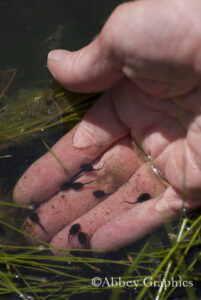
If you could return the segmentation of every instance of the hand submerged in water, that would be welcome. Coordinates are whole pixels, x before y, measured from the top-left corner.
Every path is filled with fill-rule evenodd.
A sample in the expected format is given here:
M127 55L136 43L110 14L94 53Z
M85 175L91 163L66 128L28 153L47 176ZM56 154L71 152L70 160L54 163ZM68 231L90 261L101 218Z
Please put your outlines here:
M93 92L103 90L106 91L88 112L81 123L63 137L52 149L66 167L67 172L60 166L50 152L39 159L28 169L16 185L14 192L14 201L21 203L36 202L43 202L36 211L40 224L34 222L35 218L31 218L26 221L26 231L59 248L77 248L88 247L109 250L117 249L132 242L163 224L165 219L177 217L183 206L188 210L201 206L200 194L201 190L201 86L200 82L201 68L201 3L184 0L142 0L121 5L115 10L106 23L99 36L86 47L76 52L57 50L50 53L48 59L48 66L51 72L62 85L76 92ZM151 157L151 162L144 160L130 141L130 136L146 154ZM152 172L151 163L159 170L169 184L167 186ZM146 201L136 201L144 197Z

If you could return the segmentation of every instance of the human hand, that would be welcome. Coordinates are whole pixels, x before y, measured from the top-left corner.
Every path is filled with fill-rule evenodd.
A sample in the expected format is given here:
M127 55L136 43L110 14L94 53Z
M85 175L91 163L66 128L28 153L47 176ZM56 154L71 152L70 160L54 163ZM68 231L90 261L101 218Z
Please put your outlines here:
M19 203L36 202L43 202L36 212L41 223L37 225L34 219L26 221L26 231L59 248L80 248L89 246L94 249L112 250L128 244L163 224L165 218L175 218L183 206L187 209L195 209L201 205L200 195L201 189L201 90L200 82L201 64L200 46L201 42L201 3L184 0L142 0L121 5L112 14L98 37L88 46L73 53L63 50L58 50L49 54L48 65L50 71L63 86L78 92L90 92L107 90L89 111L79 125L61 139L53 148L54 153L59 157L66 169L67 174L49 152L35 162L25 173L16 185L14 192L14 200ZM84 172L74 182L89 183L78 190L70 189L64 190L63 182L70 180L80 169L81 164L90 163L95 160L93 167L98 171ZM131 135L140 148L151 157L151 162L163 175L169 184L167 188L163 184L153 173L149 163L145 162L135 149L131 145L129 137ZM78 238L78 234L68 236L72 224L80 224L79 231L86 233L86 240ZM143 192L152 195L150 200L135 204L127 203L134 202ZM105 197L99 199L93 192L97 190L105 191Z

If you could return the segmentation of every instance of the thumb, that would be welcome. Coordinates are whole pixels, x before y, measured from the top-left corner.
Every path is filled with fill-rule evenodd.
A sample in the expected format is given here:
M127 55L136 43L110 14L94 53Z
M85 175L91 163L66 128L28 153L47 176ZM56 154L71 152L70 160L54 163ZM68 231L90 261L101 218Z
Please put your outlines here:
M65 50L55 50L51 51L48 55L48 67L50 71L59 83L66 88L78 92L83 92L87 93L92 92L103 90L108 88L112 85L123 76L121 69L121 64L112 52L112 50L104 43L106 42L101 41L101 37L98 37L87 46L77 51L73 52Z

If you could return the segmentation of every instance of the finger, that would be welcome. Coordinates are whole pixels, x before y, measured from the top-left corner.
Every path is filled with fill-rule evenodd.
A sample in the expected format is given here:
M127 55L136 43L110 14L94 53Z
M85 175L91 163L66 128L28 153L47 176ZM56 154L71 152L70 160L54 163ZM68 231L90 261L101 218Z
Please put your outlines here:
M122 185L129 180L131 176L144 162L141 156L132 147L128 138L124 138L106 151L100 159L93 163L93 166L96 171L88 173L86 171L76 182L88 183L78 190L74 190L72 189L60 191L48 201L42 204L36 211L37 214L40 220L40 223L34 222L30 217L25 221L24 230L28 233L44 241L49 241L57 232L77 218L84 214L102 201L106 197L100 198L96 198L93 194L94 191L99 190L105 191L106 195L111 193L118 189ZM30 241L34 242L35 240Z
M128 134L128 130L120 121L117 116L110 99L109 93L105 93L87 113L82 123L82 131L75 133L76 127L72 130L53 146L52 150L62 163L65 168L60 165L51 152L49 152L37 160L24 174L18 182L14 190L13 197L15 202L23 203L32 202L41 202L47 199L51 195L55 193L63 182L71 178L79 169L81 163L89 163L99 156L111 145L116 141ZM83 144L85 145L84 149L76 149L73 145L72 140L81 148ZM90 120L88 125L88 119Z
M78 51L72 52L64 50L56 50L52 51L48 54L48 58L47 63L50 71L54 77L60 84L66 88L79 92L91 92L104 90L112 85L117 81L123 76L121 69L121 62L116 59L111 50L103 45L100 38L96 38L92 43Z
M154 197L164 191L165 187L163 185L153 173L151 169L149 164L146 163L140 167L138 171L134 174L128 182L119 188L116 192L111 195L98 205L92 209L87 213L74 221L56 235L51 242L52 245L59 248L75 248L83 247L83 243L79 244L77 240L77 235L73 236L70 240L68 238L71 225L76 224L74 223L80 224L80 228L81 232L84 232L87 238L86 242L84 246L86 247L89 242L91 237L97 229L112 219L126 211L132 208L132 204L126 202L128 201L132 202L136 200L141 193L150 193Z
M139 148L149 155L154 165L163 172L163 176L167 179L167 181L181 192L185 184L186 193L190 194L194 193L194 197L199 197L199 190L201 179L201 174L199 164L199 151L200 127L199 120L196 116L200 110L200 88L180 99L169 101L162 101L158 98L149 96L145 94L133 85L130 84L125 87L129 88L133 92L126 98L126 102L120 100L119 93L120 91L118 87L113 90L114 104L121 119L131 130L132 135Z
M143 236L151 232L157 228L163 225L166 220L175 218L181 210L183 206L183 202L180 196L172 187L168 187L164 194L160 195L160 196L148 201L137 205L101 227L95 232L90 242L91 248L94 249L102 249L108 251L116 250L120 248L133 242ZM184 205L188 208L190 207L185 201Z
M86 47L78 51L72 52L61 50L50 52L48 59L48 66L51 72L62 85L75 91L86 92L96 91L106 89L110 87L122 77L126 76L133 80L137 80L137 84L147 91L162 97L175 94L183 94L183 91L190 91L199 81L196 74L200 74L201 59L198 51L200 44L200 3L193 3L186 1L179 6L179 1L155 1L134 1L118 6L114 11L103 28L99 36ZM150 86L148 79L162 82L162 89L154 84ZM185 23L179 21L185 19ZM187 30L189 34L186 35Z

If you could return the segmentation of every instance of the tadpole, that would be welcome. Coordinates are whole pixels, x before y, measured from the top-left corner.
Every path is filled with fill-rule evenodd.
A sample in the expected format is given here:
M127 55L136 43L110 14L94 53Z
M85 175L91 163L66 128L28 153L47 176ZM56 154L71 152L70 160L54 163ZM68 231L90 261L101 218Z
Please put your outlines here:
M64 182L62 185L61 183L60 190L63 191L67 190L71 188L73 182L69 181Z
M82 176L82 173L85 172L89 172L98 171L102 169L102 167L97 169L96 169L90 164L89 164L85 163L87 164L82 164L80 165L80 169L71 179L71 181L75 181L77 179L81 176Z
M95 168L90 164L81 164L80 167L81 171L84 172L89 172L98 171L102 169L102 167L97 169L93 169Z
M108 195L102 190L97 190L93 192L93 195L97 198L102 198Z
M48 234L44 227L40 222L40 220L38 214L35 212L33 212L29 217L32 222L39 225L42 230L48 235Z
M102 169L102 167L97 169L93 169L95 168L90 164L81 164L80 166L80 170L69 180L61 184L60 189L61 191L65 191L71 188L77 190L81 188L86 184L93 182L91 181L86 183L76 182L75 184L75 180L76 180L81 177L83 172L89 172L98 171Z
M69 240L71 235L78 233L78 231L79 231L81 227L80 224L76 223L77 224L73 224L70 229L69 231L68 238L68 242Z
M81 182L73 182L71 188L75 190L77 190L81 189L84 185L89 184L95 181L96 180L91 180L91 181L83 183Z
M83 182L79 182L67 181L63 183L60 187L60 190L65 191L69 189L77 190L81 189L84 185L89 184L95 181L96 180L92 180L88 182L82 183Z
M81 244L85 244L87 240L87 237L85 233L83 232L79 232L77 238L78 236L78 239Z
M136 202L122 201L130 204L135 204L143 202L147 200L151 199L151 195L148 193L143 193L139 196L138 197Z

